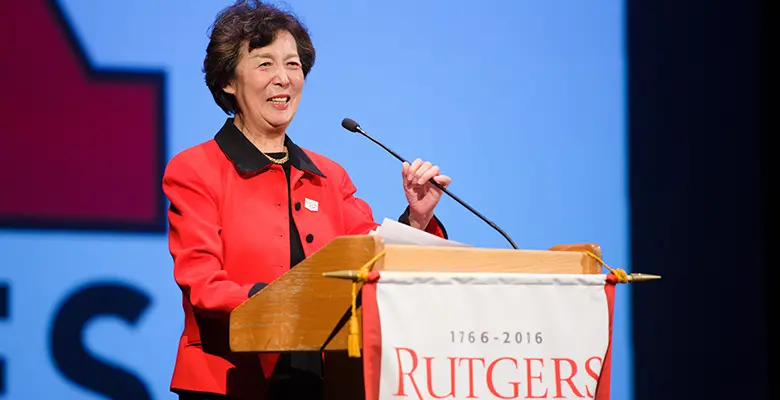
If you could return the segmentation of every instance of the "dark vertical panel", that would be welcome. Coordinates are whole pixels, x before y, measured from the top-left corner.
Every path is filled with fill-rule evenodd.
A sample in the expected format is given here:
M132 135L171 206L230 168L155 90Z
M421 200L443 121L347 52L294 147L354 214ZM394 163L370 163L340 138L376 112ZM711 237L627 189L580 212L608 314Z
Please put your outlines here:
M662 282L634 286L633 294L636 400L710 398L768 398L767 312L762 225L762 180L760 155L759 2L739 0L726 1L628 0L630 183L632 239L632 270L663 275Z
M0 358L0 395L1 395L5 394L6 390L5 383L5 375L6 377L5 368L5 360L2 358Z
M9 288L8 284L0 282L0 321L3 321L9 317L9 301L10 303L9 296L10 298L9 292Z
M0 282L0 323L9 319L10 311L10 290L8 284ZM6 363L5 358L0 355L0 396L6 393Z
M780 6L776 0L766 0L761 3L761 20L760 24L761 40L760 90L761 96L760 110L761 114L761 142L762 220L762 241L765 271L764 287L766 291L768 305L765 312L767 322L776 319L777 299L778 266L771 264L769 252L772 248L771 241L776 236L777 216L778 196L771 191L778 182L776 170L778 170L777 138L772 138L772 135L777 136L779 132L777 105L780 101L777 94L776 76L779 67L777 53L780 44L777 39L780 35L777 24ZM769 330L768 337L772 338L777 337L777 324L768 323ZM767 354L777 354L769 349L776 350L777 345L775 341L769 340ZM769 143L773 143L776 147L771 147Z

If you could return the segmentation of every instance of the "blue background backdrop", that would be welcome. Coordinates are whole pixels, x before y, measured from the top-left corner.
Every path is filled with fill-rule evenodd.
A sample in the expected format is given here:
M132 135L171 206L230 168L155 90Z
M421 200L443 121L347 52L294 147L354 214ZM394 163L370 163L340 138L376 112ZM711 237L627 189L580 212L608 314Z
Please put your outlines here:
M400 164L376 145L339 127L342 117L354 118L371 134L408 159L419 157L437 164L454 179L451 190L503 227L521 248L543 249L556 244L590 242L601 244L607 264L629 270L626 117L626 61L623 1L491 1L482 3L459 1L393 2L296 0L287 3L310 29L318 57L304 89L304 97L289 134L299 144L329 156L346 167L358 188L358 194L372 205L376 219L397 217L405 205L400 178ZM30 231L0 230L0 265L22 267L1 269L0 278L10 283L9 315L0 325L0 354L5 360L5 397L12 399L39 399L55 393L59 399L88 399L101 397L64 377L53 363L49 338L55 315L64 300L84 287L102 282L126 285L145 295L148 304L133 324L112 316L90 320L83 334L89 354L134 374L155 399L173 398L167 389L182 323L179 291L173 281L165 234L100 231ZM94 68L152 69L165 71L167 157L212 137L226 117L213 102L203 80L201 66L207 42L207 29L226 1L165 1L101 2L82 0L60 0L58 4ZM628 286L619 286L615 315L612 399L632 399L632 372ZM436 210L453 239L483 247L508 247L502 237L446 196Z

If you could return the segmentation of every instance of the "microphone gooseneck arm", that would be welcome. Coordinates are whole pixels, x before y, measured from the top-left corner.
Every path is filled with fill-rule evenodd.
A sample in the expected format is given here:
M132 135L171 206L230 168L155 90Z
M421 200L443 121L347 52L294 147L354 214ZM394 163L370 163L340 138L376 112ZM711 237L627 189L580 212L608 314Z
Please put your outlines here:
M513 241L506 232L505 232L493 222L469 205L464 201L431 178L429 182L446 194L501 234L510 244L514 249L518 249L517 245ZM400 161L409 163L408 161L380 142L375 139L362 129L353 119L345 118L342 122L342 127L352 132L359 133L384 149Z

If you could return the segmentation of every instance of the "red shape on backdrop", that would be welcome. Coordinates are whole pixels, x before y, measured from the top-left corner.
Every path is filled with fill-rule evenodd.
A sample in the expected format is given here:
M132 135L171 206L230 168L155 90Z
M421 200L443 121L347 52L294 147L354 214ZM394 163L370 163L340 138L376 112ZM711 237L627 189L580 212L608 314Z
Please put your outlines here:
M71 28L55 0L0 1L0 55L0 89L0 227L51 229L84 229L165 232L165 202L160 186L165 162L163 73L95 70L91 67Z

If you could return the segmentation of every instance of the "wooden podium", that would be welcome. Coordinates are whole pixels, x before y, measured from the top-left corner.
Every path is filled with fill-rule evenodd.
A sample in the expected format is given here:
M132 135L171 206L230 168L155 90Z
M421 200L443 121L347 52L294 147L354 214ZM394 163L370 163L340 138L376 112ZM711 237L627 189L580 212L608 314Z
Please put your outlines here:
M233 352L278 352L319 351L325 353L325 376L326 398L339 400L364 399L362 359L347 357L348 322L352 301L352 282L348 280L325 278L322 273L344 270L358 270L383 250L385 254L376 261L372 270L399 271L496 272L597 274L602 272L600 263L586 252L602 257L598 245L559 245L546 250L487 249L468 247L432 247L405 245L385 245L380 236L339 236L234 310L230 317L230 347Z

